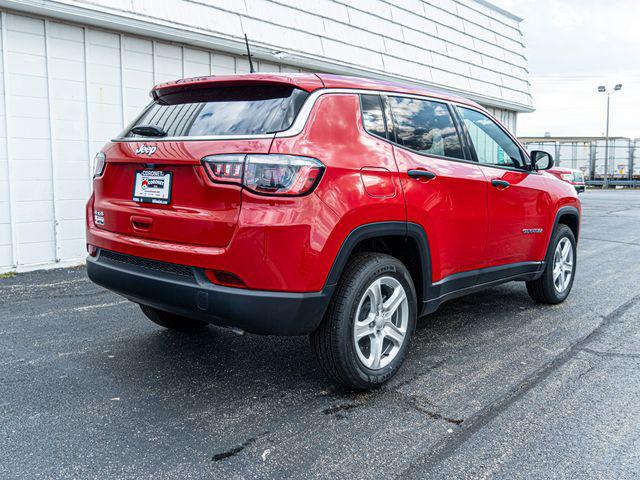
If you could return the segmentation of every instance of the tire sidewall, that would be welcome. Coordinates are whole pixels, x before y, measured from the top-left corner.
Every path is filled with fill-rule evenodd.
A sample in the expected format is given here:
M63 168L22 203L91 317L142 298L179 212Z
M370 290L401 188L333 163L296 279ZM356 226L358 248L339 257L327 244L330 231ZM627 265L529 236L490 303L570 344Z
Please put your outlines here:
M375 262L358 275L353 291L349 292L349 304L345 311L346 316L341 323L340 334L342 345L346 348L344 352L346 367L350 370L352 375L368 386L384 383L398 370L404 361L415 329L417 316L416 297L414 285L409 273L402 263L391 257L385 255L381 262ZM409 312L408 319L407 332L403 346L390 364L379 370L372 370L363 365L358 357L353 339L356 312L360 301L368 288L375 280L385 276L391 276L400 282L407 295Z

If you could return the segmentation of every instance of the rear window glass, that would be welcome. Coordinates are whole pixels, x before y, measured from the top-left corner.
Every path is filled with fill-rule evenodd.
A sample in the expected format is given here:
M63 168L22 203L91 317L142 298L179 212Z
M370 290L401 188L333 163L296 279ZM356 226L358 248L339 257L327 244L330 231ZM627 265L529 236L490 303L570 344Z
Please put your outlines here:
M449 111L447 105L437 102L412 98L398 97L389 97L389 101L394 120L397 143L405 147L423 154L435 155L460 159L464 159L461 142Z
M131 131L134 126L153 125L165 131L168 137L268 134L289 129L309 93L302 90L287 86L252 86L250 87L228 87L190 90L164 96L149 106L137 120L127 128L123 136L136 137Z

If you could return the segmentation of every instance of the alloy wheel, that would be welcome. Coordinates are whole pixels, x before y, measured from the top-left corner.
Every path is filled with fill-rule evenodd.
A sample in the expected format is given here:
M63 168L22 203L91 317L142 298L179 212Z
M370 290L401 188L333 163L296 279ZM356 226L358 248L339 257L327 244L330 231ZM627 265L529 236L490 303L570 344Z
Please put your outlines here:
M555 250L553 264L553 281L556 291L561 294L566 290L570 283L573 273L573 247L569 238L563 237L558 243Z
M406 291L398 280L388 275L374 280L365 291L358 305L353 332L353 339L358 357L364 366L372 370L379 370L390 364L399 353L406 339L409 315L409 306Z

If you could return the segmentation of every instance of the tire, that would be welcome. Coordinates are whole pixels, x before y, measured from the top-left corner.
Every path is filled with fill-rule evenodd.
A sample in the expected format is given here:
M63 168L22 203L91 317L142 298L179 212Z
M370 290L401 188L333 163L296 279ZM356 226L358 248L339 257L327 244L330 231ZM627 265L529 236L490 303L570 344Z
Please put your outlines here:
M564 301L570 293L575 278L576 264L577 259L576 252L576 242L575 237L572 231L567 225L559 224L554 232L551 239L549 251L545 263L545 269L541 277L537 280L526 282L527 291L532 299L538 303L549 304L558 304ZM559 255L558 249L561 242L564 246L569 245L571 249L564 260ZM556 274L562 269L561 278ZM568 266L567 262L570 262L570 271ZM567 274L571 275L567 280L566 276ZM559 248L563 251L563 246ZM558 266L560 261L561 267ZM560 268L560 270L553 269Z
M416 325L417 311L415 288L409 272L399 260L389 255L373 253L361 253L353 256L348 263L338 284L321 325L310 336L310 343L318 364L326 376L344 387L360 390L372 389L380 386L394 376L404 361ZM375 299L380 298L386 303L396 293L395 302L389 302L387 311L378 311L373 305L380 302ZM358 342L355 337L356 330L362 336ZM356 314L360 319L365 321L356 322Z
M171 330L191 333L203 330L207 325L207 323L182 316L163 311L147 305L140 304L140 308L147 318L158 325Z

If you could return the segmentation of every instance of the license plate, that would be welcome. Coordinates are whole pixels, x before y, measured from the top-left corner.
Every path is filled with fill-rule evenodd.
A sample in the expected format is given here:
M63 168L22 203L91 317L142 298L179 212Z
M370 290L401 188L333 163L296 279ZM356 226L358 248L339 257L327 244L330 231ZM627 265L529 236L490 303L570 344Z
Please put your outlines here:
M167 172L155 170L143 170L136 171L133 194L133 201L144 203L149 203L166 205L170 203L171 197L171 190L172 176L171 172Z

